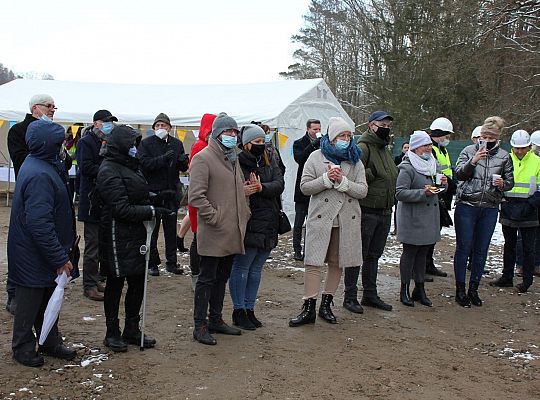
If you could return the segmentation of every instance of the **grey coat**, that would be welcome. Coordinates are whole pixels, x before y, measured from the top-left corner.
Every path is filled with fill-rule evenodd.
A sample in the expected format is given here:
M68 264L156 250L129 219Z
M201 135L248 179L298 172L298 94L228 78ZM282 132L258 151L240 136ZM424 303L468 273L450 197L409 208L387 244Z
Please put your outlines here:
M457 179L459 180L456 198L456 204L461 203L475 207L490 208L498 208L503 198L503 192L512 189L514 185L513 170L513 164L508 152L501 148L494 149L486 159L479 161L476 166L472 165L471 161L478 150L478 145L474 144L466 147L460 153L455 170ZM497 174L501 176L504 181L504 186L502 190L496 187L492 183L492 178L493 174Z
M439 199L437 194L429 197L425 194L425 185L433 185L432 177L423 175L416 171L406 156L398 167L399 171L396 187L396 199L398 200L397 211L397 240L400 242L413 245L428 245L433 244L440 240L440 220Z
M359 161L354 165L348 162L341 163L343 174L349 180L349 187L344 193L334 188L327 188L324 183L323 176L331 163L325 158L320 150L316 150L309 157L304 167L300 185L300 189L304 195L311 196L306 224L305 249L305 264L313 266L324 266L334 220L338 215L340 232L339 253L339 267L344 268L362 265L361 222L361 211L358 199L366 197L368 189L363 163Z

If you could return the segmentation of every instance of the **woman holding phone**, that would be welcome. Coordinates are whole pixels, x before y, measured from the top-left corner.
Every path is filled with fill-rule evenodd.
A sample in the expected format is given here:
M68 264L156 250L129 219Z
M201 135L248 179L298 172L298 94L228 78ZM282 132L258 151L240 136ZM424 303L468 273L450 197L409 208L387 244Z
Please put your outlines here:
M499 206L503 198L503 192L512 189L514 184L513 173L513 166L508 152L501 148L499 139L504 126L504 120L496 116L486 118L481 128L479 143L467 146L460 153L456 167L456 176L459 182L457 192L454 218L456 237L456 249L454 259L454 267L456 283L456 294L455 301L463 307L482 306L482 301L478 295L478 288L483 273L490 241L497 221ZM468 292L465 292L465 286L467 259L472 250L473 257Z
M313 152L305 164L300 184L300 188L304 195L311 196L306 224L304 289L302 313L289 321L289 326L294 327L315 322L315 310L320 288L321 269L327 263L328 267L319 315L325 321L333 324L338 323L330 307L344 268L362 265L361 230L361 210L358 200L366 196L368 187L366 182L364 166L360 160L362 152L353 141L353 129L341 118L330 118L328 132L320 141L320 149Z

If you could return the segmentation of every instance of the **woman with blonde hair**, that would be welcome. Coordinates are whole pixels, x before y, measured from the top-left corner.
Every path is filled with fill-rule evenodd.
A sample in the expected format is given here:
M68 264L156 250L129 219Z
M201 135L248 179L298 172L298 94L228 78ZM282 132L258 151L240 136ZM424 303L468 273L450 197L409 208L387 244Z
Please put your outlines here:
M499 206L503 199L503 192L510 190L514 186L513 171L513 165L508 152L500 147L500 136L504 126L504 119L495 116L487 118L481 128L479 142L465 147L460 153L456 167L456 176L459 182L457 191L454 218L456 237L456 249L454 259L454 267L456 283L456 294L455 301L463 307L482 306L482 301L478 295L478 288L484 269L490 242L497 221ZM468 294L465 291L465 285L467 260L472 249L473 255Z

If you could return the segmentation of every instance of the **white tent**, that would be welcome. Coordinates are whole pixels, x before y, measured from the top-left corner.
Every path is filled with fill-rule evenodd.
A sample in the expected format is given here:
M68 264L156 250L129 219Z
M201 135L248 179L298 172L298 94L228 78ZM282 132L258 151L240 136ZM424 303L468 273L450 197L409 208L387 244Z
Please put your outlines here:
M30 80L18 79L0 86L0 120L21 121L29 110L28 101L34 94L43 93L49 94L53 97L58 108L54 117L56 123L91 123L94 112L100 109L108 109L117 117L121 123L151 125L156 115L161 112L166 113L174 126L197 128L204 113L213 113L226 112L241 125L256 121L262 122L282 133L280 151L287 169L285 178L286 186L284 198L284 207L288 214L293 213L293 197L297 166L292 156L292 142L305 134L305 121L310 118L320 119L324 132L329 118L333 116L342 116L354 127L354 124L332 93L323 79L297 80L288 80L266 83L215 85L148 85L74 82L50 80Z

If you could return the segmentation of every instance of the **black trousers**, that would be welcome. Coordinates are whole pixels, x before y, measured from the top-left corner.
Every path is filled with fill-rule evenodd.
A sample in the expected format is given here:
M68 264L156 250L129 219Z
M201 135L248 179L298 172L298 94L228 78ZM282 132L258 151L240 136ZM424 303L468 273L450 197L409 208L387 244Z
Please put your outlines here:
M98 252L99 244L99 222L84 222L84 235L85 247L83 257L83 285L85 290L87 290L97 286L97 284L100 280L99 269L99 256Z
M403 251L400 260L400 276L402 284L409 284L412 277L416 283L422 283L425 281L426 259L426 255L431 245L414 245L403 243Z
M161 221L163 224L163 230L165 242L165 247L166 263L170 265L176 265L177 261L177 249L176 245L177 227L177 213L173 213L175 214L161 217L156 217L156 224L152 234L151 243L150 267L158 266L161 262L161 261L157 247L159 232Z
M208 314L210 323L217 323L222 317L222 313L226 284L229 278L234 255L230 255L223 257L219 257L201 256L200 269L194 295L194 318L195 328L199 328L207 323L206 318Z
M128 285L125 298L125 319L140 318L140 311L143 299L144 291L144 274L140 274L123 277L108 277L104 295L104 307L105 315L107 320L118 320L120 302L121 298L125 279Z
M192 242L189 250L190 260L190 267L192 275L198 275L200 270L200 256L198 255L197 248L197 235L198 234L194 233Z
M533 280L535 251L536 227L523 227L519 228L502 225L502 230L505 241L504 245L503 262L503 272L502 276L509 279L513 279L514 275L514 268L516 261L516 256L517 234L519 229L522 238L523 250L523 281L528 284L532 284Z
M302 251L302 229L303 225L308 213L309 203L301 203L297 202L295 205L295 217L293 231L293 251L301 253Z
M16 286L16 297L19 299L13 325L12 349L14 353L22 353L35 351L37 342L41 333L41 329L43 324L44 314L48 302L54 291L55 287L39 288ZM54 347L59 344L63 343L61 335L58 329L58 319L57 319L42 347ZM32 329L33 327L35 331L35 336Z

